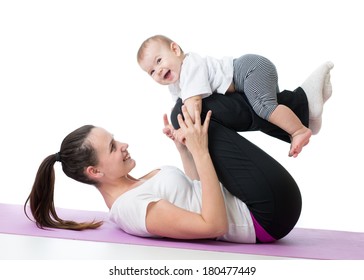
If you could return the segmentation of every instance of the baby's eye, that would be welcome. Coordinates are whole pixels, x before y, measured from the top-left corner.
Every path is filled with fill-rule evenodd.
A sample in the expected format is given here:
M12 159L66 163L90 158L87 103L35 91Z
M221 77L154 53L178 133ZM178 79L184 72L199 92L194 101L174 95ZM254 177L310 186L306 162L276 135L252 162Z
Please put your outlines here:
M160 58L157 59L157 64L159 64L160 63L162 59Z
M152 70L150 73L151 76L154 74L155 70Z

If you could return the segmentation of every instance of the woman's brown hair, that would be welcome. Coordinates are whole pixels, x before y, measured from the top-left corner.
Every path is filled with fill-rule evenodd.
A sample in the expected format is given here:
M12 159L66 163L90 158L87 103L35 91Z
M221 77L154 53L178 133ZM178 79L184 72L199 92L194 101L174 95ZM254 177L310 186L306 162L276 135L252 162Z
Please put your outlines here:
M102 225L102 221L81 222L81 223L70 220L64 220L58 217L54 203L54 194L55 176L54 165L57 161L61 162L64 173L69 177L80 182L93 185L97 185L97 183L89 178L85 173L85 169L89 166L93 166L97 165L98 161L96 153L90 142L86 139L94 127L93 125L85 125L75 130L65 137L61 145L60 151L45 158L37 171L31 192L24 205L24 211L26 216L31 219L27 212L27 204L29 203L31 212L37 226L42 229L46 227L75 230L93 229Z

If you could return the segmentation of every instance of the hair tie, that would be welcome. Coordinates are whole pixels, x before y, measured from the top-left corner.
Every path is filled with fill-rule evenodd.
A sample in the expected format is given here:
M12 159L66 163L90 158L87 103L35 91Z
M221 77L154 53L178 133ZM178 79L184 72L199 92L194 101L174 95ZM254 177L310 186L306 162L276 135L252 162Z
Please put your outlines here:
M59 152L58 151L55 155L55 159L57 162L61 162L61 157Z

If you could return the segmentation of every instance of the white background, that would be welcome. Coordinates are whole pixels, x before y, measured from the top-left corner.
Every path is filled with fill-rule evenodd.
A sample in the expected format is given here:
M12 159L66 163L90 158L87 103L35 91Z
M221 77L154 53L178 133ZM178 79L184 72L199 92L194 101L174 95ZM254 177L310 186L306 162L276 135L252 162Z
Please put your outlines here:
M303 199L302 214L297 226L303 227L355 231L364 231L362 216L364 212L362 123L364 106L363 82L364 47L362 37L364 22L360 1L288 1L245 1L241 0L201 1L91 1L68 0L58 1L0 1L0 119L1 125L0 148L0 203L23 204L30 191L38 166L45 157L58 151L64 136L85 123L105 127L119 140L130 144L129 151L138 164L132 175L141 176L158 166L167 164L181 166L173 145L162 133L162 115L169 112L172 105L168 89L153 82L137 65L136 52L143 39L155 34L165 34L179 43L184 50L215 56L239 56L246 53L258 53L271 59L277 65L280 88L292 90L299 86L314 69L326 60L332 60L335 64L332 74L333 96L325 105L323 127L319 135L312 137L310 143L296 159L288 158L289 145L258 132L243 133L248 138L274 157L293 175L300 187ZM81 209L107 211L101 196L94 187L74 182L62 173L60 164L56 164L56 206Z

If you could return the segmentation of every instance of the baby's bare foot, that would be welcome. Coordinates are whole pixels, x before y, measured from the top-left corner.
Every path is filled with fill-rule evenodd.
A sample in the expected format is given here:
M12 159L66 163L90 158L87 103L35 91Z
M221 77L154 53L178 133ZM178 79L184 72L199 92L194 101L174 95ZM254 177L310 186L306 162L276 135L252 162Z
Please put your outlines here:
M291 147L289 152L289 156L292 157L296 158L301 151L302 151L303 147L307 145L312 134L311 130L305 127L298 131L293 135L292 136Z

